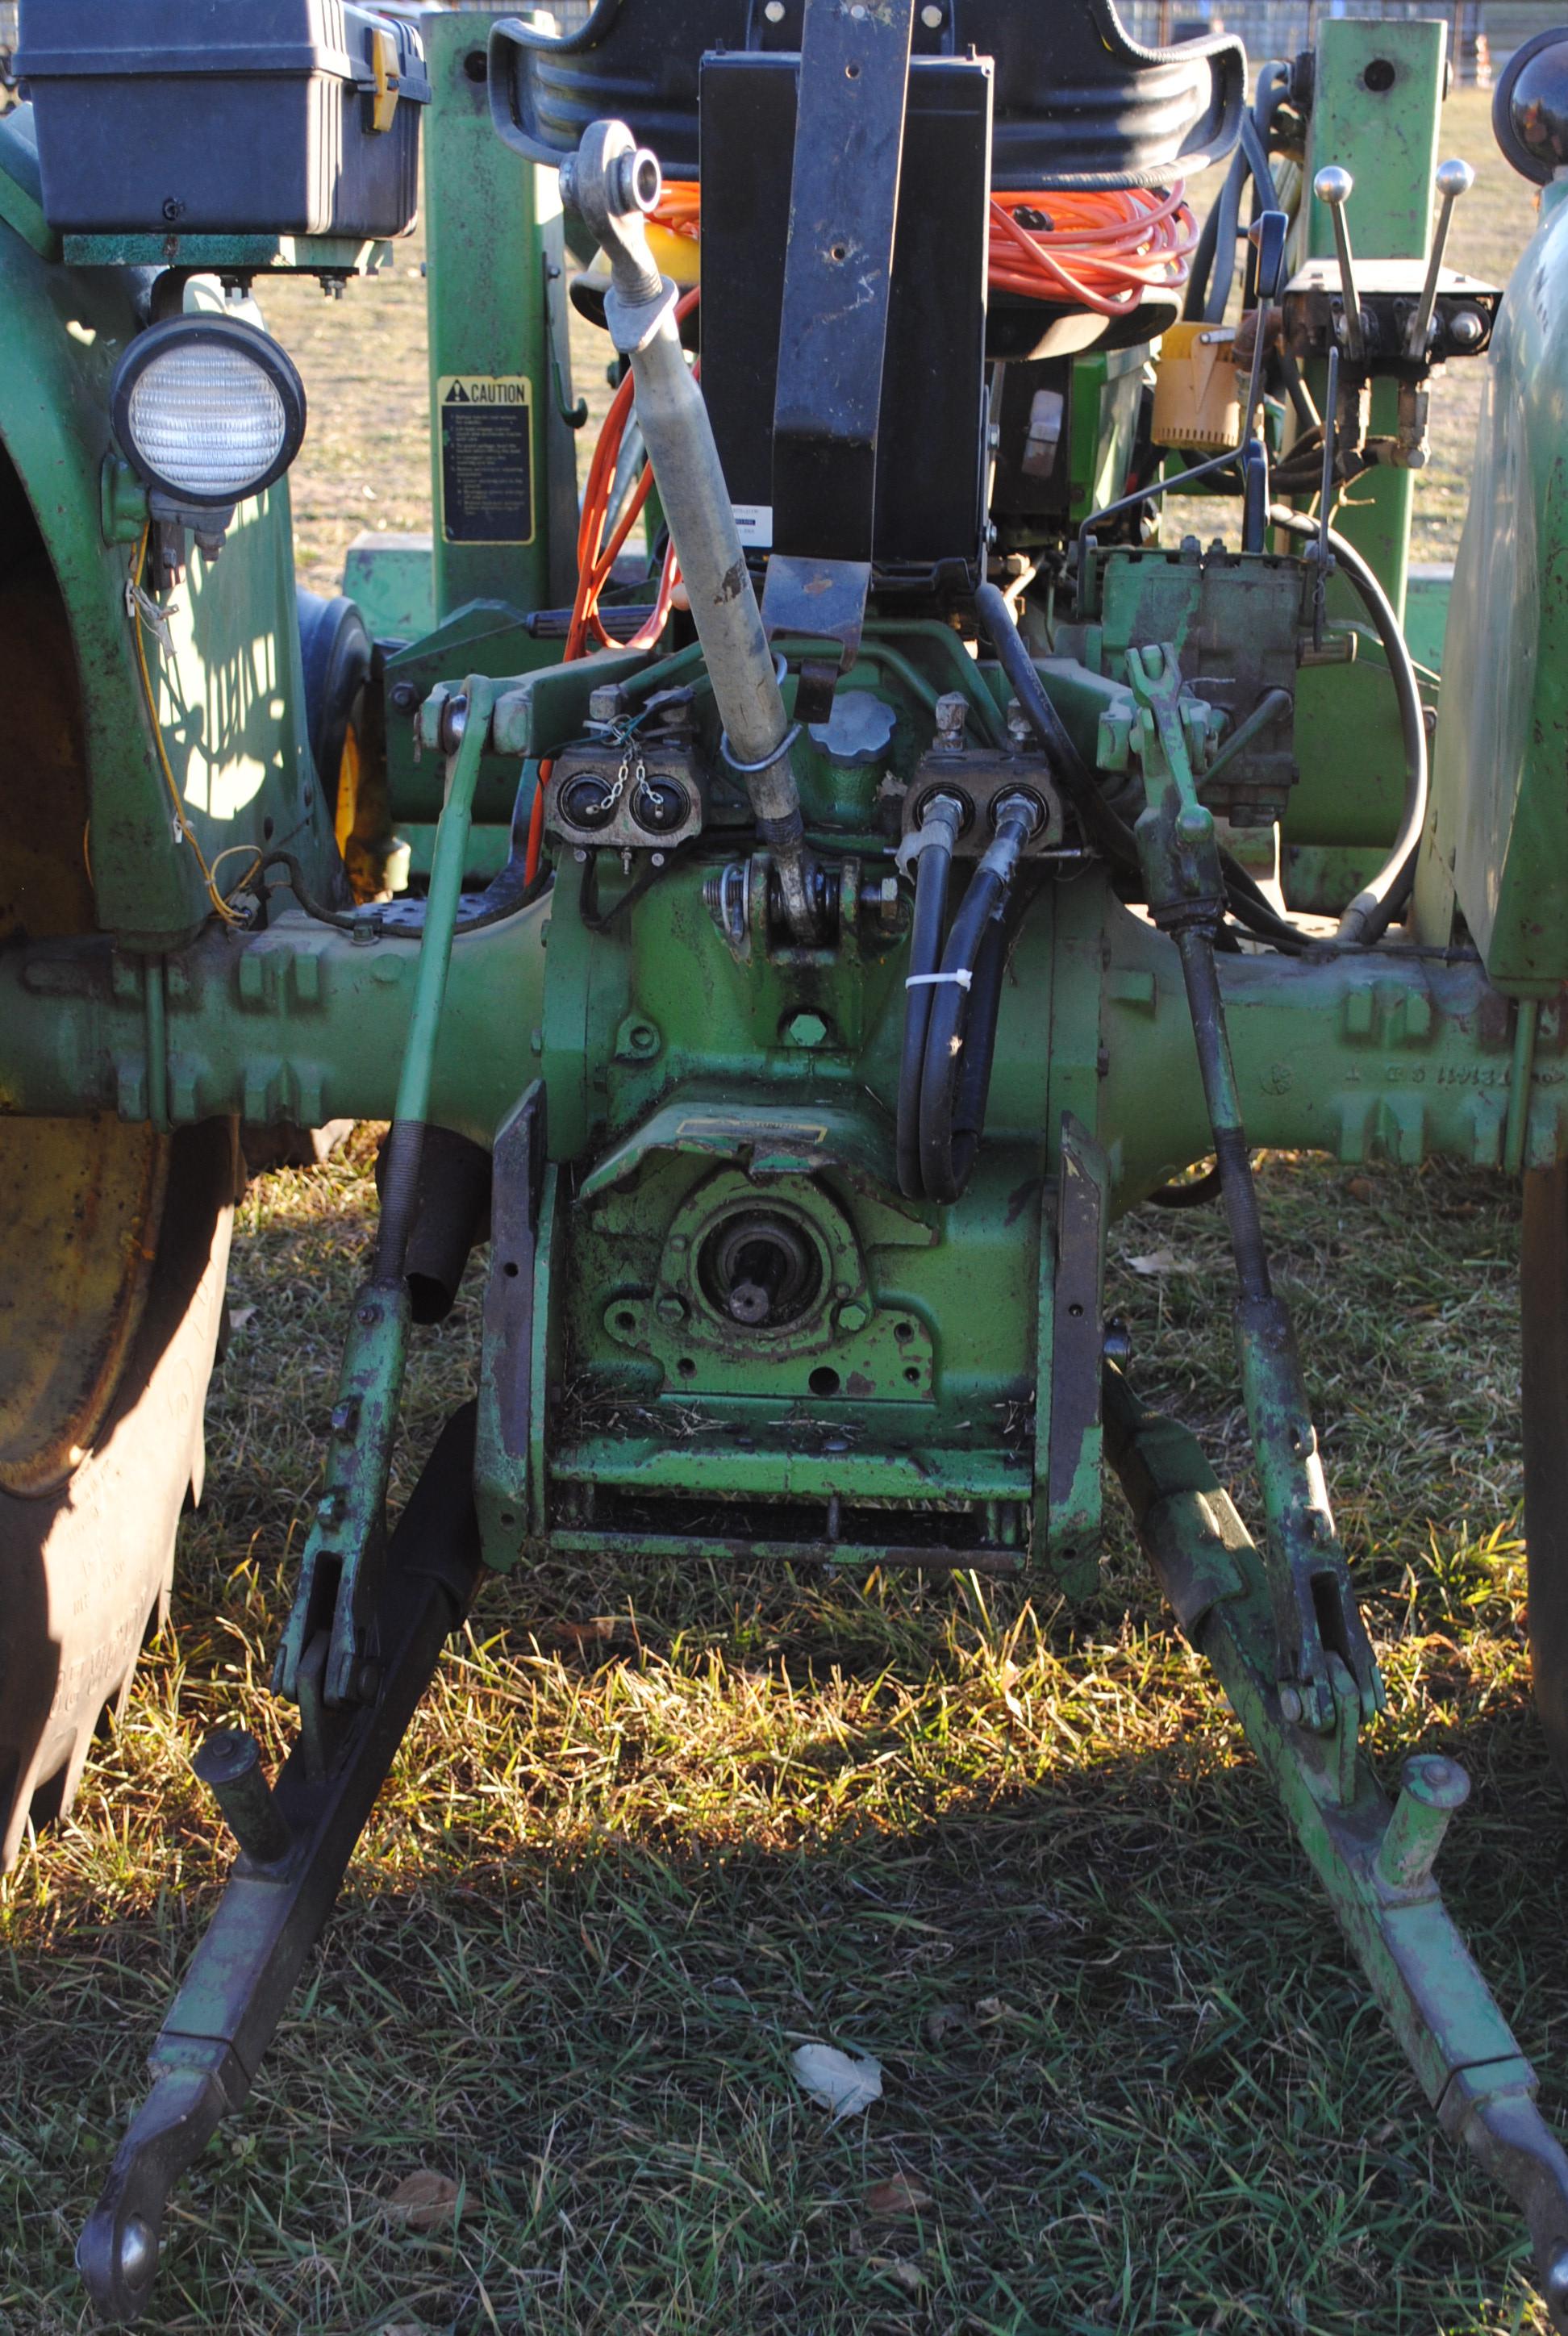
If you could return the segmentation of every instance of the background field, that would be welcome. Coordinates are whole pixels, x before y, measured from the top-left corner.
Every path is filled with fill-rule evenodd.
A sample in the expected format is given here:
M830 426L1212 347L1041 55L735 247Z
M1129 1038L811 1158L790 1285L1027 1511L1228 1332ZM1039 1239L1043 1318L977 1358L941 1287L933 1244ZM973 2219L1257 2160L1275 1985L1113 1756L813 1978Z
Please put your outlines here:
M1545 2325L1522 2282L1523 2240L1512 2214L1437 2135L1213 1685L1174 1633L1114 1512L1104 1597L1070 1617L1026 1590L640 1568L591 1576L564 1566L492 1587L430 1698L250 2106L179 2195L157 2325L204 2336L1084 2336L1194 2331L1485 2336ZM30 1847L0 1899L0 2330L12 2336L84 2331L69 2252L141 2080L140 2060L226 1864L186 1762L208 1726L236 1719L279 1741L265 1679L317 1481L341 1325L372 1221L368 1132L331 1168L255 1185L237 1228L233 1340L210 1404L208 1505L185 1527L176 1611L65 1831ZM1394 1693L1377 1747L1388 1775L1417 1743L1463 1757L1476 1788L1443 1864L1450 1897L1563 2119L1568 2035L1563 1815L1528 1706L1518 1514L1516 1192L1459 1172L1358 1172L1274 1158L1262 1175L1269 1233L1300 1325L1339 1515ZM420 279L408 262L338 308L297 287L269 304L310 380L316 419L295 488L307 569L329 585L358 526L427 524ZM1113 1297L1135 1326L1139 1386L1193 1420L1251 1509L1222 1303L1225 1261L1217 1223L1145 1213L1117 1229ZM1453 102L1451 143L1483 168L1456 255L1478 271L1505 268L1530 222L1469 95ZM472 1378L473 1280L453 1323L418 1338L402 1489ZM812 2037L877 2055L885 2098L835 2130L794 2088L789 2049ZM1450 541L1473 394L1448 384L1444 404L1421 557ZM431 2227L414 2227L388 2202L421 2169L452 2185Z

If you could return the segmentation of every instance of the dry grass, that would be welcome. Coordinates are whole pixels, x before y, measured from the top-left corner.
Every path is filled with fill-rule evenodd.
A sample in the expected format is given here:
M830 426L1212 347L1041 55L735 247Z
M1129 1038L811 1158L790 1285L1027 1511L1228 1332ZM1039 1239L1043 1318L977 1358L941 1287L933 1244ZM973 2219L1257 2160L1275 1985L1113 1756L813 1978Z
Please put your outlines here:
M328 1935L245 2114L180 2195L159 2326L171 2331L354 2336L365 2330L857 2336L865 2331L1487 2331L1538 2327L1514 2216L1437 2136L1211 1683L1162 1613L1115 1522L1103 1600L1072 1617L1019 1588L558 1564L491 1587L411 1734ZM339 1322L363 1255L369 1202L363 1141L349 1163L258 1185L246 1203L232 1295L246 1319L213 1394L209 1506L185 1528L177 1611L67 1830L30 1848L0 1902L0 2185L11 2247L0 2282L5 2336L83 2330L69 2247L140 2081L140 2056L218 1888L223 1860L185 1763L219 1718L279 1735L263 1682L317 1471ZM1514 1194L1455 1171L1357 1175L1279 1160L1264 1177L1270 1231L1309 1354L1341 1516L1395 1692L1378 1749L1388 1769L1417 1740L1466 1759L1478 1790L1445 1863L1451 1899L1560 2107L1552 2050L1563 2033L1562 1817L1527 1702L1518 1546ZM1136 1326L1139 1384L1185 1412L1233 1465L1241 1450L1217 1222L1183 1221L1177 1269L1154 1280L1127 1269L1172 1233L1134 1218L1118 1231L1115 1296ZM805 2036L871 2049L885 2064L885 2100L835 2131L794 2092L786 2055ZM473 1372L472 1285L454 1324L421 1338L408 1406L411 1470ZM387 2194L421 2166L463 2185L463 2219L415 2234L386 2214ZM876 2222L867 2193L901 2171L931 2194L919 2217Z
M491 1585L410 1735L330 1930L245 2112L178 2196L157 2326L207 2336L1123 2336L1140 2330L1477 2336L1542 2328L1514 2214L1438 2137L1210 1680L1176 1638L1115 1523L1101 1601L1069 1617L1037 1591L635 1566L593 1575L562 1563ZM64 1831L29 1848L0 1900L0 2331L15 2336L85 2330L69 2251L141 2081L141 2055L219 1885L224 1860L186 1763L209 1725L235 1718L281 1740L264 1683L319 1467L337 1342L373 1209L364 1137L347 1160L255 1186L242 1211L231 1301L245 1318L212 1394L208 1506L184 1528L176 1612ZM1527 1701L1518 1519L1516 1192L1459 1172L1358 1173L1276 1160L1263 1180L1270 1234L1301 1328L1341 1520L1395 1692L1376 1747L1388 1772L1417 1741L1465 1757L1477 1789L1444 1863L1451 1900L1563 2114L1563 1819ZM417 273L407 268L336 309L295 286L270 302L316 391L316 427L296 493L307 572L330 584L355 526L427 524ZM1114 1297L1135 1325L1140 1387L1183 1412L1234 1468L1242 1445L1223 1318L1221 1229L1207 1217L1120 1227ZM805 2036L872 2050L884 2064L885 2099L835 2130L794 2091L786 2055ZM453 1324L418 1338L403 1485L474 1371L472 1282ZM461 2185L461 2213L420 2234L388 2217L387 2195L421 2166ZM867 2194L901 2171L931 2196L918 2214L880 2222ZM1181 1267L1151 1279L1126 1260L1171 1245Z

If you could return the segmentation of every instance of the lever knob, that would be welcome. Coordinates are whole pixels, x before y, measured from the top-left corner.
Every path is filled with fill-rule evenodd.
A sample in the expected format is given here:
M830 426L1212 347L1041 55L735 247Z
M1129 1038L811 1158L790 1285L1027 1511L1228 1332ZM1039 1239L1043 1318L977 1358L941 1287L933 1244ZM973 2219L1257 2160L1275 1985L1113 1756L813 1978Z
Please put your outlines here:
M1452 159L1442 163L1435 175L1435 189L1442 200L1421 295L1411 322L1407 345L1407 355L1417 363L1426 360L1431 336L1435 304L1455 203L1474 186L1475 170L1463 160Z

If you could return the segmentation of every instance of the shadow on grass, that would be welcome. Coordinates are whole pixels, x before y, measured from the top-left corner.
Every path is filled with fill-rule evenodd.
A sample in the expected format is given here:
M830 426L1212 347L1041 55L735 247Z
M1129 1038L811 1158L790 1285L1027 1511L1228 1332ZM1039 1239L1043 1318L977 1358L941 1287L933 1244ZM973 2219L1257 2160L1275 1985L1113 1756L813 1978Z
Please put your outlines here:
M890 1827L855 1804L785 1844L755 1844L672 1803L662 1827L551 1843L530 1791L510 1799L499 1827L476 1772L437 1829L398 1779L248 2107L200 2164L176 2205L158 2325L171 2331L749 2331L1298 2329L1491 2331L1521 2326L1519 2235L1506 2204L1440 2139L1258 1776L1213 1712L1161 1747L972 1788ZM216 1893L192 1868L189 1886L128 1916L67 1888L4 1972L9 2030L0 2192L15 2248L0 2325L41 2331L90 2325L73 2306L68 2251L140 2080L139 2058ZM1556 1818L1531 1719L1514 1697L1458 1716L1441 1744L1473 1765L1481 1790L1446 1862L1450 1897L1528 2050L1545 2059L1568 2010ZM795 2091L787 2054L805 2038L872 2053L883 2064L883 2100L835 2129ZM411 2234L383 2202L418 2166L450 2175L462 2195L440 2228ZM911 1754L907 1731L892 1725L852 1747L857 1772ZM897 2175L926 2205L879 2221L876 2187Z

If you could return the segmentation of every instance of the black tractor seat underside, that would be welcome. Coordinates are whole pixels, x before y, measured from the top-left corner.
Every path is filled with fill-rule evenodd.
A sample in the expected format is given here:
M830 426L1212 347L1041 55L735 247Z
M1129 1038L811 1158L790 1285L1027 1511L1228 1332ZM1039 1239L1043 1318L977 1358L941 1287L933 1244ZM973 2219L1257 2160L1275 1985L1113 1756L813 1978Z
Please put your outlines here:
M1241 40L1219 34L1162 49L1146 49L1128 37L1112 0L942 0L941 24L930 26L915 13L915 55L989 55L995 65L994 186L1005 190L1164 185L1202 170L1233 149L1245 101L1246 59ZM667 178L699 178L698 91L701 59L715 51L799 51L804 0L784 0L777 21L769 21L764 0L600 0L579 30L558 37L511 19L492 53L496 107L539 161L559 161L575 151L588 124L609 116L624 120L658 155Z

